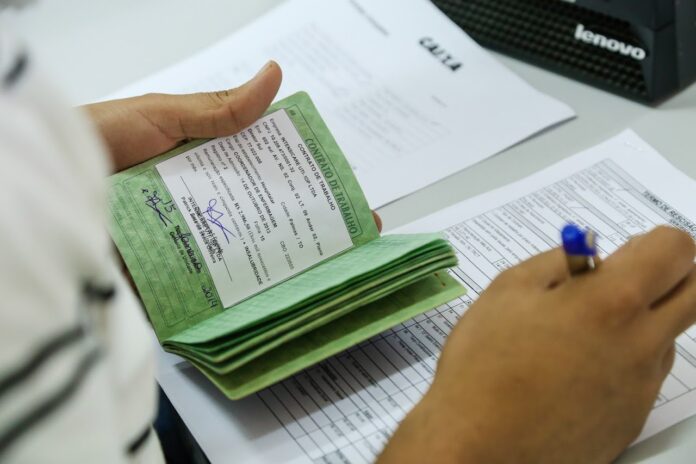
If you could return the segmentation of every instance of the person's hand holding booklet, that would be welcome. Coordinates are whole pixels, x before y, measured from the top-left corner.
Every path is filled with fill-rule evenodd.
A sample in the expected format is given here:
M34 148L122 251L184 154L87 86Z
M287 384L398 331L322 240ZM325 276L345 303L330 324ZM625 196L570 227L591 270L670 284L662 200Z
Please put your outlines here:
M300 92L274 104L262 118L236 135L192 142L111 177L109 201L112 218L112 235L137 287L162 347L191 361L230 398L241 398L466 292L445 270L457 263L452 247L439 234L391 235L380 237L371 211L349 165L308 96Z

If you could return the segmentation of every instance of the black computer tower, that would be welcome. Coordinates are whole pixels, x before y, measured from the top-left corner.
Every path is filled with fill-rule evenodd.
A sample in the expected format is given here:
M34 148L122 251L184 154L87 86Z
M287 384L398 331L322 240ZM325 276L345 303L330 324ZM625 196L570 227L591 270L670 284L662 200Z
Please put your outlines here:
M480 44L632 99L651 103L658 102L696 81L696 0L432 0L438 7Z

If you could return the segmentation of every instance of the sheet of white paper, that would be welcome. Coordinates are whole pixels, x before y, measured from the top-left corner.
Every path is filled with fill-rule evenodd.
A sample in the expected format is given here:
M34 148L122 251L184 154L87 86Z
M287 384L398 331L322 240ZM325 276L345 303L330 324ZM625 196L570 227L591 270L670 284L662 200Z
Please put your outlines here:
M450 241L462 252L456 273L465 282L472 296L478 295L499 271L542 251L560 245L559 229L568 222L574 222L598 232L600 257L612 253L632 235L643 233L661 224L670 224L686 231L696 238L696 205L692 200L696 195L696 182L672 166L632 131L627 131L609 141L557 164L522 181L459 204L409 225L398 232L433 230L446 230ZM664 384L645 427L637 441L641 441L696 413L696 325L677 339L677 354L674 367Z
M151 92L183 92L220 90L236 86L248 79L269 59L278 60L284 71L284 82L279 95L283 97L303 89L311 95L352 165L373 207L378 207L415 191L499 152L552 125L572 117L574 113L568 106L537 91L499 63L426 0L332 0L289 0L252 24L199 54L110 96L116 98ZM400 182L385 182L385 175Z
M176 357L162 352L158 380L212 462L228 462L231 456L242 463L292 462L363 463L372 461L406 413L430 385L442 343L452 327L477 296L500 271L533 254L559 244L559 228L568 220L589 226L601 233L600 248L604 254L612 252L633 234L649 230L658 224L669 223L696 233L696 205L691 201L696 195L696 183L670 165L635 134L630 131L516 183L469 200L400 229L400 233L444 230L459 252L460 264L454 272L470 289L470 294L395 328L241 402L229 402L194 369ZM663 388L639 441L696 413L696 328L679 337L676 363Z

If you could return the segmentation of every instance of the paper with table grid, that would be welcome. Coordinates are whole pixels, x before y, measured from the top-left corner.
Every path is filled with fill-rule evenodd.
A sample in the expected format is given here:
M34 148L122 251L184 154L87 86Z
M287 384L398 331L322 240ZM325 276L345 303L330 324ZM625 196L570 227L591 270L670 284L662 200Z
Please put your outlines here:
M602 238L599 244L603 256L614 251L633 234L644 232L659 224L670 223L695 234L696 206L689 200L696 196L696 183L670 165L633 132L628 131L611 140L516 183L459 204L398 230L405 233L444 230L459 253L460 265L453 271L469 289L468 295L399 326L241 402L228 402L192 368L163 352L158 379L212 463L227 462L233 457L235 462L362 463L373 461L401 420L429 387L435 370L436 361L446 335L476 297L500 271L536 253L558 245L559 226L570 220L597 230ZM692 328L678 339L676 365L666 381L639 441L696 413L696 329Z

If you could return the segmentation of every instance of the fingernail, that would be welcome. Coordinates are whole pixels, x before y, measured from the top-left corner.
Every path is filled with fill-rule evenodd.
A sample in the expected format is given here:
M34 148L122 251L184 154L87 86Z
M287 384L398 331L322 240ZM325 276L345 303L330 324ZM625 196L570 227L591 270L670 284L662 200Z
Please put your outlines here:
M255 76L256 77L260 76L261 75L271 68L271 67L273 63L272 61L268 61L257 73Z

